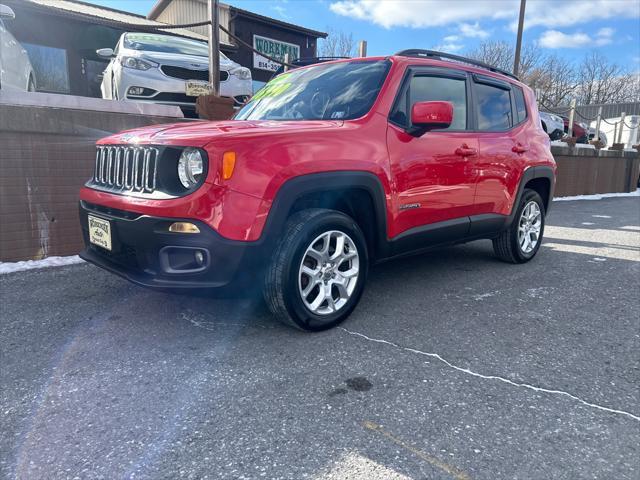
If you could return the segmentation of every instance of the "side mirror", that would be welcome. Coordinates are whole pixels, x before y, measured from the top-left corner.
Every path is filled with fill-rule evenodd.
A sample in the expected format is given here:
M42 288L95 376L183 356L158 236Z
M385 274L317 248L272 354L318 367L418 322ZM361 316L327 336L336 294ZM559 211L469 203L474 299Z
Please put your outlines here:
M9 7L5 5L1 4L0 5L0 19L13 19L15 18L15 14L13 10Z
M103 58L112 58L116 55L115 54L114 50L111 48L103 48L96 50L97 55Z
M411 125L408 131L411 135L418 136L422 135L430 130L446 128L450 126L453 121L453 106L451 102L441 101L432 101L428 102L417 102L412 106L411 113Z

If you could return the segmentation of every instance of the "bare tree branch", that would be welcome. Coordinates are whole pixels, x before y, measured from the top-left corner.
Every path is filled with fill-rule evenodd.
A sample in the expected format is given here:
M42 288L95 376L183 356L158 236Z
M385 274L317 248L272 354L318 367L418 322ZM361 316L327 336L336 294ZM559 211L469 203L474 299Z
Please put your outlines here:
M352 33L347 34L341 31L337 31L332 29L328 29L328 37L322 41L319 51L320 51L320 56L325 57L352 57L355 53L355 46Z

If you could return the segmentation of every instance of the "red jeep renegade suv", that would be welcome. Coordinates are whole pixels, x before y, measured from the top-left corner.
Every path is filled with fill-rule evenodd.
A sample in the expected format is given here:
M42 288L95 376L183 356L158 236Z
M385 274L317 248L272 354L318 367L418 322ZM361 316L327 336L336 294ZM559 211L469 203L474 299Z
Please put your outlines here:
M481 239L492 239L498 258L515 263L528 262L539 250L553 192L556 168L531 90L509 74L471 60L431 51L410 50L388 57L348 59L306 66L279 75L256 94L230 121L185 123L142 128L110 136L98 142L94 176L81 191L80 215L86 246L82 258L141 285L154 288L191 290L230 287L237 293L258 285L275 316L303 330L322 330L336 325L353 311L362 294L371 263L426 248Z

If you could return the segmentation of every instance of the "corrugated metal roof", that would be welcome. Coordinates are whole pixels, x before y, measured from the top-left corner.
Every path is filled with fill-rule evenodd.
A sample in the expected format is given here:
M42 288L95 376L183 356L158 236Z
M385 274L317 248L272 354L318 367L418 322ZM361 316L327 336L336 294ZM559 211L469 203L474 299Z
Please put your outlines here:
M167 25L163 23L148 19L143 16L110 8L83 2L76 0L23 0L22 5L47 10L52 12L98 24L116 27L125 30L132 27L145 28L161 27ZM186 29L161 30L161 33L170 33L185 37L203 41L208 41L207 37ZM232 45L227 44L226 46L232 47Z
M318 38L325 38L329 35L324 32L314 30L304 27L279 20L242 9L236 6L220 3L221 7L223 5L230 8L238 13L278 27L295 31ZM157 0L149 13L148 18L157 18L167 6L175 0ZM204 3L207 0L198 0Z

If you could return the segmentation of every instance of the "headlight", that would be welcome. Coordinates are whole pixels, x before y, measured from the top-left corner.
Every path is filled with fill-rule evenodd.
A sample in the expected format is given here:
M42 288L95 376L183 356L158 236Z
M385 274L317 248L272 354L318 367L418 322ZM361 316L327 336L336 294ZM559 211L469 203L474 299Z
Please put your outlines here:
M250 79L251 77L251 73L249 69L244 67L237 67L235 68L230 70L230 74L237 76L238 78L243 80Z
M200 151L193 148L186 148L182 153L179 159L178 166L178 174L180 182L185 188L189 189L198 184L202 177L204 170L204 161L200 152Z
M123 57L121 60L121 64L125 67L145 71L151 68L159 66L157 63L151 62L134 57Z

